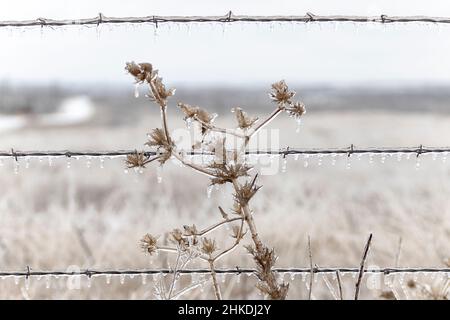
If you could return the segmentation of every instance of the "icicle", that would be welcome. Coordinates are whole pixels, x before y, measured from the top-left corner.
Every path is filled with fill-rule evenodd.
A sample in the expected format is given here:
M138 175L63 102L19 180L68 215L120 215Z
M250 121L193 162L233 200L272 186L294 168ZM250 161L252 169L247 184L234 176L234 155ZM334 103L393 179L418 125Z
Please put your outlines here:
M351 161L351 156L348 156L347 159L346 165L346 169L349 170L351 169L352 159Z
M296 280L295 279L295 275L296 276L295 272L291 272L290 275L291 282L292 281Z
M322 162L323 156L324 155L320 154L316 157L318 157L318 161L317 165L320 166L322 166Z
M287 170L287 158L286 155L283 159L282 163L281 172L285 173Z
M436 161L437 157L437 153L433 153L432 156L432 160L435 161Z
M25 167L27 170L30 166L30 159L27 157L25 160Z
M303 272L302 275L302 279L301 277L302 282L305 282L307 277L307 273Z
M103 169L104 167L105 160L104 157L100 157L100 168Z
M25 277L25 281L24 279L25 285L25 290L27 290L28 292L30 285L30 277Z
M18 160L14 161L14 174L18 174L19 172L19 166L20 166L18 161L16 161Z
M221 282L224 283L226 282L226 274L222 274L221 277Z
M442 154L442 161L444 164L447 160L448 153L446 152Z
M142 285L145 285L147 282L147 274L141 274L141 277Z
M134 97L137 98L139 97L139 83L136 83L134 87Z
M296 120L297 124L296 133L299 133L300 131L301 122L301 118L297 118Z
M402 159L402 153L398 152L400 153L397 153L397 160L399 163Z
M158 282L159 278L159 274L157 273L153 273L152 276L153 283L154 281L155 283Z
M334 166L336 165L337 159L337 154L333 153L332 155L331 153L331 160L332 158L331 162L331 165Z
M53 160L52 156L49 156L48 159L48 166L51 167L53 166Z
M51 286L51 277L52 276L48 275L45 277L46 279L45 278L46 282L46 289L49 289Z
M120 283L122 286L125 282L125 274L120 274Z
M307 158L308 160L309 156L310 155L306 154L304 156L304 161L303 165L306 169L307 168L309 164Z
M66 164L67 169L70 169L71 167L71 160L72 159L68 158L67 157Z
M299 157L299 156L298 152L296 155L295 153L294 160L297 161L298 161Z
M415 169L418 170L420 169L421 161L419 156L417 156L416 159Z
M19 276L15 276L14 279L15 286L16 285L18 285L20 281L20 277Z
M91 276L87 276L87 288L91 288L92 283L91 280Z
M387 157L383 154L380 159L380 161L383 165L385 162L386 158Z
M87 168L91 168L91 164L92 158L90 157L88 157L86 161L86 166Z
M241 281L241 274L237 274L236 279L236 283L240 283Z
M112 278L111 274L106 274L105 279L106 277L106 284L110 284L111 282L111 276Z
M186 118L185 122L186 124L187 129L190 129L191 127L192 122L192 118Z
M374 158L373 160L374 155L372 154L373 153L369 154L369 164L373 164L374 162Z
M207 197L208 199L211 198L211 194L213 189L213 185L209 185L207 188L206 195L207 193Z
M128 168L125 168L124 170L124 174L128 174L129 172Z
M157 179L157 183L161 183L162 181L162 166L157 166L156 171Z
M402 285L404 282L404 273L400 273L399 276L399 283Z

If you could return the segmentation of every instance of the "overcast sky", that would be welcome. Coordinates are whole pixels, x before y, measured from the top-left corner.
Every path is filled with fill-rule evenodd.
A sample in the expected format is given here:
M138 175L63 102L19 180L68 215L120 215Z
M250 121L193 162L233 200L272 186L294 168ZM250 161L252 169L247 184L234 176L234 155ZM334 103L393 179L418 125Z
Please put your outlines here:
M122 83L131 81L123 72L124 63L129 60L153 62L167 81L178 84L190 84L265 85L281 78L293 83L345 85L358 84L396 85L401 84L450 84L450 26L441 27L415 24L394 26L341 24L312 24L308 28L303 24L248 25L234 24L223 27L219 25L194 25L189 28L184 25L161 25L156 34L152 25L84 27L15 29L0 28L0 79L18 83L23 81L45 83L58 82L87 84L104 83ZM61 0L0 1L0 20L46 18L75 18L96 16L100 12L107 16L182 15L221 15L231 10L236 14L302 14L312 12L316 14L413 15L450 16L450 2L445 0L392 1L330 0L255 1L251 0L204 1L90 0L65 1Z

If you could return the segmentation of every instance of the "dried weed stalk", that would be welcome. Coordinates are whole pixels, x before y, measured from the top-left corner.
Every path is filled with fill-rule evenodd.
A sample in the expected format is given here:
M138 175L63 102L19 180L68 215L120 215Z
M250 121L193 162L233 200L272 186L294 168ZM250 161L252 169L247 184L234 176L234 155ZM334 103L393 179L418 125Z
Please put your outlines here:
M183 103L178 104L187 123L197 123L201 129L201 133L205 137L212 133L220 133L221 137L211 136L215 143L210 143L211 139L205 139L192 147L215 152L215 160L205 166L192 163L184 157L184 152L173 143L168 126L167 113L168 99L175 94L175 90L166 88L156 69L149 63L128 62L125 70L133 76L137 84L146 84L149 89L148 97L160 107L162 127L154 129L149 135L149 140L146 145L157 150L157 155L151 158L139 151L127 158L126 165L130 168L143 168L150 162L156 160L162 165L170 158L175 158L186 166L209 177L212 185L231 184L234 189L234 203L230 214L220 207L221 221L200 231L195 225L173 230L170 234L172 246L159 246L157 238L151 235L145 235L141 243L145 252L152 254L158 251L166 251L178 254L171 284L167 289L163 283L158 288L157 293L160 298L169 299L180 296L174 290L174 283L179 275L178 270L194 259L201 259L209 264L215 297L220 300L222 296L216 277L215 268L217 261L238 247L242 239L249 233L254 244L246 247L255 262L259 281L256 287L269 299L285 299L290 285L279 280L273 270L277 258L274 251L263 243L257 229L250 205L250 201L261 187L256 184L257 174L252 177L249 171L253 168L241 161L252 137L261 129L282 112L286 112L297 120L305 114L304 103L292 101L295 92L290 90L284 80L273 84L270 96L276 106L273 112L264 119L258 122L258 118L250 116L239 107L232 110L236 114L237 129L218 128L213 123L216 116L197 106L193 106ZM213 238L207 237L213 231L227 224L232 224L232 245L221 249ZM229 135L239 138L242 143L239 151L226 150L225 141Z

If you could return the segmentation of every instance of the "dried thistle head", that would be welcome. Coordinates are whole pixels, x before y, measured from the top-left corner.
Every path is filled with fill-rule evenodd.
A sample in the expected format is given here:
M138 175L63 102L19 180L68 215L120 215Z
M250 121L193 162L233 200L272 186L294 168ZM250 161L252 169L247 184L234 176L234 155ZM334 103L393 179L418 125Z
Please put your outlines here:
M216 115L212 115L203 109L197 106L192 106L188 104L182 103L178 103L178 105L185 115L184 120L195 120L200 122L202 131L202 134L205 134L209 127L215 119Z
M207 238L203 238L202 240L202 244L201 251L206 254L210 256L217 250L216 241L212 239Z
M157 72L157 70L154 71L152 65L149 63L141 63L137 64L133 61L131 62L127 62L126 65L125 70L129 73L135 78L136 82L137 83L150 82L152 78Z
M237 107L232 110L235 113L238 124L238 127L242 129L247 129L257 122L258 118L256 117L252 117L248 116L246 112L244 112L241 108Z
M149 140L144 144L150 147L156 147L158 152L159 152L158 159L159 160L160 164L164 164L171 156L172 143L168 143L167 137L163 129L158 128L154 128L150 134L148 134L149 138Z
M233 225L232 230L232 232L231 237L239 241L243 239L246 233L241 227L237 225Z
M246 248L253 257L256 264L256 275L260 281L257 285L257 287L263 294L267 295L270 299L277 300L282 300L286 299L289 287L289 285L284 283L278 284L271 270L275 263L277 259L274 250L263 246L262 250L257 250L251 246L246 246Z
M208 168L213 170L215 178L211 178L211 185L227 183L244 176L248 176L249 174L248 172L253 168L245 164L238 163L234 164L230 164L213 162L213 163L209 164Z
M188 239L184 236L182 231L179 229L174 229L173 231L169 233L169 241L177 245L179 249L184 251L188 249L189 247L189 243Z
M294 91L290 91L285 81L283 80L280 81L272 84L272 91L269 95L273 101L277 102L279 104L285 104L283 103L291 104L291 99L294 97L295 93Z
M147 234L140 240L141 246L141 247L144 251L145 252L150 254L151 255L157 251L157 238L149 234Z
M156 89L157 97L152 97L156 100L162 99L165 102L167 99L175 94L176 89L172 88L170 89L166 89L166 88L162 81L163 80L162 78L157 76L152 81L155 88Z
M232 209L232 213L237 215L241 215L243 214L242 211L242 207L240 203L236 201L234 201Z
M250 181L246 181L244 185L242 185L240 189L235 192L234 196L235 202L239 203L241 207L247 205L250 200L262 186L257 186L256 183L257 175L255 175L255 177Z
M145 168L145 164L146 166L148 159L149 161L149 156L145 155L145 153L136 151L135 154L133 154L127 155L127 157L125 161L127 168L136 168L140 167L141 168Z
M292 117L298 119L307 112L304 104L302 102L298 101L299 102L295 102L292 106L286 108L287 113Z
M183 227L185 231L185 234L188 235L193 236L197 234L198 234L197 228L194 223L192 226L184 225Z

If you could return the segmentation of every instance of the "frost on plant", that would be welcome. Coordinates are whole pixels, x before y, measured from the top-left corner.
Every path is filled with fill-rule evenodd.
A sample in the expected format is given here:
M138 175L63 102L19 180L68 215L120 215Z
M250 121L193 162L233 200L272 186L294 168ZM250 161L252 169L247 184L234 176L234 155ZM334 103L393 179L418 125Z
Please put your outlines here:
M233 206L229 213L219 206L219 221L213 225L200 229L193 225L186 225L169 233L170 246L159 245L156 237L146 234L141 241L141 246L146 253L153 254L162 251L174 253L177 257L169 285L164 281L160 281L156 288L157 296L162 299L173 299L193 289L196 284L176 291L175 284L179 276L179 272L194 260L204 261L209 267L215 297L220 300L222 296L216 273L216 264L222 257L233 252L248 234L251 239L251 245L245 247L254 260L258 280L257 288L269 299L286 299L290 285L279 280L273 269L277 259L275 251L264 244L261 240L250 204L252 199L261 187L257 183L258 173L253 173L254 168L242 161L251 139L261 129L282 112L298 120L306 113L304 103L293 101L295 94L283 80L273 84L269 96L276 106L272 113L262 120L249 115L241 108L232 108L236 118L236 128L222 128L214 125L215 114L211 114L202 108L183 103L177 103L187 124L197 124L201 130L203 139L191 147L214 153L214 160L204 165L199 165L190 161L185 155L185 150L181 150L173 141L170 134L167 115L168 99L175 94L175 89L167 89L157 70L149 63L127 62L125 70L134 77L136 85L147 85L149 91L148 96L161 110L161 128L154 129L148 134L149 140L144 144L157 153L151 157L144 152L137 152L127 157L126 164L128 168L143 168L155 159L161 167L169 158L174 158L189 168L209 177L211 186L215 185L230 184L233 188ZM213 231L230 224L232 241L230 245L220 244L213 237ZM230 150L226 148L226 139L231 136L240 139L240 149Z

